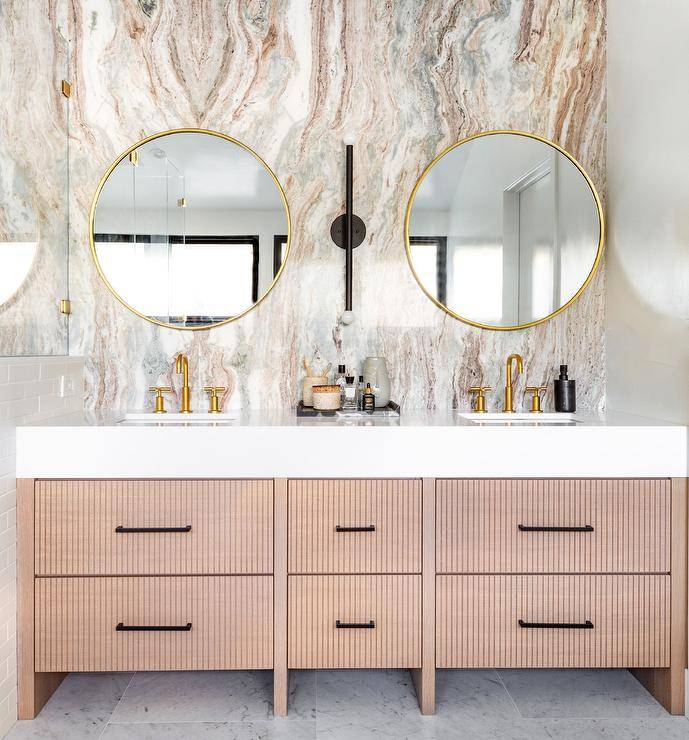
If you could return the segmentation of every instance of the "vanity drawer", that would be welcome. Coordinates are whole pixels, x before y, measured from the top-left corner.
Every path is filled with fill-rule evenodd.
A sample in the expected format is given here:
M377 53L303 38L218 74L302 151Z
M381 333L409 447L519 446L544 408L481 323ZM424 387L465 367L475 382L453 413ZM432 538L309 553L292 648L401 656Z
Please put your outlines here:
M402 668L419 667L421 663L421 576L413 575L395 576L289 576L289 591L288 668Z
M421 569L421 480L289 480L289 572L294 573L418 573Z
M438 480L436 484L436 549L437 571L441 573L607 573L665 573L670 571L670 481L666 479L650 480L570 480ZM538 531L544 527L573 528L568 531Z
M273 668L273 579L269 576L211 576L207 577L101 577L39 578L35 580L35 671L102 671L268 669ZM183 627L179 630L131 630L127 627Z
M480 576L437 576L436 659L438 668L546 668L607 667L667 667L670 659L670 575L596 575ZM556 627L552 625L585 625L588 620L592 627Z
M76 481L37 481L35 485L35 506L36 528L35 553L36 573L40 575L72 575L259 574L272 572L273 544L273 484L271 480L80 480ZM176 531L125 531L138 528L149 529L161 528Z

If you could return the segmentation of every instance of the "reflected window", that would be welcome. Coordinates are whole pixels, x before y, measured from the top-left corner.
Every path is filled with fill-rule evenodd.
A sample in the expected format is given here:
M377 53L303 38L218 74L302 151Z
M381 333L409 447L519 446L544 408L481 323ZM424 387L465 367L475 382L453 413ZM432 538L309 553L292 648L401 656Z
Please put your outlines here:
M142 313L163 322L184 326L193 326L221 321L241 313L258 300L258 282L260 253L258 236L212 235L172 235L165 237L154 235L138 235L124 234L106 234L96 233L94 240L98 246L101 264L109 277L121 284L127 283L126 301L141 308ZM151 280L150 274L167 275L167 282ZM138 265L146 265L143 270L131 272L134 256ZM205 286L203 291L198 290L199 285Z
M276 277L285 259L288 239L287 235L282 234L274 236L273 268L273 276Z
M410 236L410 245L414 267L422 284L427 286L436 285L434 294L441 303L446 303L447 287L447 236Z

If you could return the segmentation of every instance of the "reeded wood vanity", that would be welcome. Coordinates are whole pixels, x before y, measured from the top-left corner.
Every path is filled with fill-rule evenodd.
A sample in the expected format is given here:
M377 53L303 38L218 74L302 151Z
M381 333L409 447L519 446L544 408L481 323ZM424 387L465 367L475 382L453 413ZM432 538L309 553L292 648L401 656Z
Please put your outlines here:
M683 713L686 658L686 555L687 479L472 479L427 477L396 479L50 480L26 478L18 481L19 573L19 717L34 717L67 671L273 669L275 678L275 713L286 714L290 668L410 668L422 712L434 712L436 668L494 667L630 667L671 713Z

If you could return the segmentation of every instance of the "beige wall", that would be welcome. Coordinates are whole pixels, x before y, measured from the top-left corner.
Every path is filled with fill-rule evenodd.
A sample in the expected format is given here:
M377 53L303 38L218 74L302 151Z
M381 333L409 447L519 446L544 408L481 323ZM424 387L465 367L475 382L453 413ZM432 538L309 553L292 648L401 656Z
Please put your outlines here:
M684 0L608 0L608 229L606 322L607 376L607 408L689 424L689 129L687 123L689 119L689 4Z

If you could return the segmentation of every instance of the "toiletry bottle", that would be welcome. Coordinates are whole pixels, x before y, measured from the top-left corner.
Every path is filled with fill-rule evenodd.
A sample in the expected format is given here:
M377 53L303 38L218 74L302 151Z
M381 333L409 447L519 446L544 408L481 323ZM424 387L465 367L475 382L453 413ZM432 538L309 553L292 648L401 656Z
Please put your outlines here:
M375 409L375 396L371 387L370 383L367 383L365 391L363 397L362 406L362 410L369 413L373 413Z
M344 401L342 406L344 410L357 410L357 389L354 383L355 377L351 375L346 377L346 383L344 387Z
M335 376L335 383L340 387L341 397L342 403L344 400L344 389L346 382L345 378L346 376L346 369L344 364L338 365L338 370Z
M357 408L362 411L363 405L363 398L365 391L364 376L360 374L358 379L357 394Z
M554 380L554 400L555 410L559 412L575 413L576 409L576 403L575 380L568 379L568 365L560 365L560 377Z

